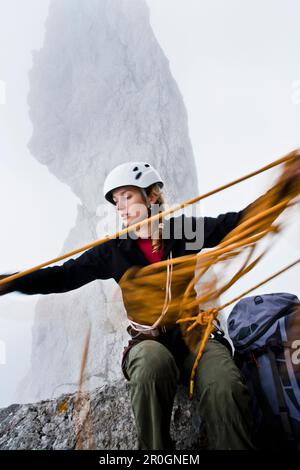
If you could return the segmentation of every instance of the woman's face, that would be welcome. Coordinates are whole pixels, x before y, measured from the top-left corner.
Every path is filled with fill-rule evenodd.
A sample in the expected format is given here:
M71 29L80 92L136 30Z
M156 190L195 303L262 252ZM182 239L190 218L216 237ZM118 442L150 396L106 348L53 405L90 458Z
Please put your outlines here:
M112 195L113 199L115 202L117 210L122 218L125 227L131 225L148 217L147 207L141 191L140 189L134 186L124 186L113 190Z

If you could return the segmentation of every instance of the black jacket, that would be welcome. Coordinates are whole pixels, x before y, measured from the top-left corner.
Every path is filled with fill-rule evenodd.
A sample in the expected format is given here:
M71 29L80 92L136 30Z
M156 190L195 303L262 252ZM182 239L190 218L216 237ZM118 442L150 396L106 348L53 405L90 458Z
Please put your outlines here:
M75 259L71 258L61 265L43 268L10 282L8 292L17 291L27 294L39 294L62 293L76 289L97 279L108 279L113 278L120 286L125 307L128 317L133 318L130 313L132 306L136 309L135 303L131 301L122 285L122 276L133 266L143 267L150 263L138 248L134 239L133 232L122 236L105 242L86 251ZM162 260L166 260L171 250L173 258L199 252L203 248L210 248L218 245L227 234L239 223L244 211L222 214L215 218L211 217L188 217L184 215L164 219L165 225L163 234L164 246ZM158 340L169 349L175 358L176 364L180 367L189 350L183 338L180 326L176 324L167 330L165 334L160 335ZM129 379L124 365L126 356L137 340L131 339L124 349L122 363L122 369L125 377ZM222 336L215 335L215 339L224 342ZM195 288L193 295L197 296ZM196 240L197 246L192 245ZM188 283L190 279L183 279ZM184 229L184 223L188 230ZM163 285L162 291L166 289ZM149 295L150 302L152 297Z
M62 264L43 268L12 281L9 285L9 292L18 291L29 295L36 294L62 293L73 290L98 279L108 279L113 278L118 283L126 271L132 266L147 266L149 262L138 248L134 239L133 232L105 242L86 251L75 259L71 258ZM164 219L166 239L164 235L164 248L162 260L166 260L171 250L173 258L199 252L203 248L210 248L216 246L239 223L244 211L222 214L215 218L211 217L199 217L182 215L168 219ZM202 231L199 238L201 246L188 247L188 243L192 244L196 239L190 236L193 232L198 234L195 229ZM187 224L188 230L182 230L183 224Z

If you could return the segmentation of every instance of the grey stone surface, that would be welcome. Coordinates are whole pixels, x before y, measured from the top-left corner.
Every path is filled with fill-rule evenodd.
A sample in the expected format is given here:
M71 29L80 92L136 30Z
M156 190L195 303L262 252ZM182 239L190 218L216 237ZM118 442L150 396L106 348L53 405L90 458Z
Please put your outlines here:
M77 394L63 394L58 398L31 404L15 404L0 410L0 449L111 449L137 449L137 444L134 420L129 397L129 383L122 380L110 385L105 385L90 392L82 391L81 399L77 400ZM176 443L176 449L188 450L205 448L206 444L198 409L199 402L196 395L190 402L187 395L187 388L179 385L174 404L170 429L172 438Z

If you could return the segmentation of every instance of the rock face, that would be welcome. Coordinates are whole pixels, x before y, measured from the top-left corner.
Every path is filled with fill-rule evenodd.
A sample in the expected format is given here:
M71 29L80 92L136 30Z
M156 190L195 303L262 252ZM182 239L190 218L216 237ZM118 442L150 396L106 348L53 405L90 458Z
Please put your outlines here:
M12 405L5 409L0 410L0 450L25 449L98 449L112 450L119 449L138 449L134 422L129 397L129 384L122 381L113 385L105 385L93 391L87 396L83 394L80 401L75 394L66 394L56 399L28 405ZM187 401L187 389L180 385L177 393L173 409L171 424L171 437L175 442L176 448L181 450L204 449L207 445L201 425L198 410L199 403L196 394L192 401Z
M76 223L62 247L61 254L98 239L104 236L107 217L103 215L103 204L111 214L115 209L103 200L102 189L105 177L114 166L129 160L145 160L156 166L165 181L167 206L191 198L198 194L196 171L193 154L188 134L187 115L181 94L170 72L169 64L150 27L148 7L143 0L52 0L47 18L44 44L40 51L34 51L28 101L33 132L29 145L32 155L73 191L80 199ZM41 296L37 305L33 331L31 367L18 389L17 401L21 403L35 402L74 392L78 383L81 359L85 335L90 324L92 329L86 376L88 391L122 379L120 365L122 351L129 338L126 329L127 323L119 287L114 280L99 280L67 293ZM49 414L49 406L54 416L54 402L38 405ZM60 414L55 419L67 426L69 421ZM50 443L50 436L47 442L53 446L65 445L63 440ZM25 409L19 407L17 413L23 413Z

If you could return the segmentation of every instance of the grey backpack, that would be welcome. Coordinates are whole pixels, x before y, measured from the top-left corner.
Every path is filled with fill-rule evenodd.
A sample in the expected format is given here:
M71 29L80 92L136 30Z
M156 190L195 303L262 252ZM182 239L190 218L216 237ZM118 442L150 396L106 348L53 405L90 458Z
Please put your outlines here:
M249 389L252 400L253 409L259 446L267 448L299 448L300 438L300 302L297 296L289 293L273 293L263 295L243 298L235 305L228 318L228 331L234 347L234 357L236 362L243 374Z

